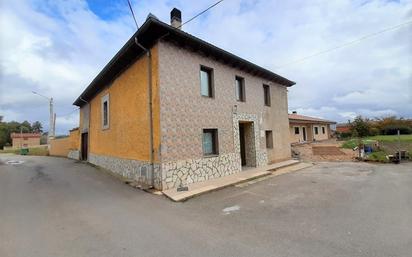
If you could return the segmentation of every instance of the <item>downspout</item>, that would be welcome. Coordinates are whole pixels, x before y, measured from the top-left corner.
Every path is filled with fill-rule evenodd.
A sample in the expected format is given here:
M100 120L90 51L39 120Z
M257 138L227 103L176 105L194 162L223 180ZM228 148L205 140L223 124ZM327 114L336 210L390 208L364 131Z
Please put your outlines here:
M148 80L147 78L148 84L148 93L149 101L148 99L149 119L149 131L150 135L149 138L149 142L150 154L149 152L150 163L151 181L150 183L153 188L154 186L154 175L155 177L154 170L154 147L153 122L152 101L152 64L151 51L143 46L138 42L137 37L135 37L135 41L136 45L145 51L148 58Z

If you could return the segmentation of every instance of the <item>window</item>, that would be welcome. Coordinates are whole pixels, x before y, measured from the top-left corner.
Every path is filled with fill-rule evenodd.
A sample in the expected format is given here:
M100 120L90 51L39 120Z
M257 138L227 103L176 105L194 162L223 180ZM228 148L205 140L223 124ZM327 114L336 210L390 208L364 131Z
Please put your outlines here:
M314 127L314 131L316 135L319 134L318 127Z
M203 129L203 151L204 155L218 155L218 130L216 129Z
M325 134L325 127L322 127L322 134Z
M266 148L272 149L273 147L273 137L272 132L271 130L267 130L266 132L265 130L266 142Z
M294 132L296 135L300 133L299 131L299 127L294 127Z
M213 97L213 69L202 66L201 66L200 70L201 94L202 96L209 97Z
M245 102L245 89L244 78L236 76L235 80L236 88L236 100L238 101Z
M109 127L109 120L110 114L109 116L110 111L109 100L109 95L107 94L101 98L101 102L102 122L102 129L108 129Z
M270 94L270 89L269 85L263 85L264 95L264 100L265 106L271 106L271 102L270 99L271 101Z

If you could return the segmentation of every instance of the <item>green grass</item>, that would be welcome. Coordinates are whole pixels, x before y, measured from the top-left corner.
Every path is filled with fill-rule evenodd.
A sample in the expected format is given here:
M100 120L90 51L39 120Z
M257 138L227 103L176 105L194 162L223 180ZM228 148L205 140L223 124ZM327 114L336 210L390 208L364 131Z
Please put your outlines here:
M396 135L377 135L379 136L367 137L367 139L369 139L376 140L382 142L398 142L398 136ZM410 135L400 135L400 141L403 142L412 142L412 134Z
M367 145L373 144L377 141L379 141L379 145L380 147L378 151L373 152L367 156L367 160L381 162L388 162L386 155L393 154L400 149L405 150L409 152L410 160L412 157L412 135L400 135L400 145L398 142L398 135L379 135L377 136L373 136L362 139L362 142ZM346 141L341 145L342 148L353 149L358 145L358 139L354 138Z
M39 156L45 156L49 155L48 150L48 149L44 147L39 147L41 148L30 148L29 151L28 155ZM20 154L20 149L12 149L8 150L0 150L0 153L7 153Z
M351 149L355 148L358 144L358 139L352 139L345 141L341 146L342 148ZM376 140L368 139L364 139L362 140L363 144L372 144L376 142Z
M372 152L371 154L367 155L367 160L380 162L384 162L384 163L388 162L388 159L386 157L386 152L382 151L378 151L376 152Z
M398 136L396 135L377 135L379 136L375 136L367 137L363 139L362 140L364 144L372 144L377 141L378 141L382 143L394 143L398 142ZM355 148L358 144L358 139L356 139L352 138L344 142L341 147L344 148L351 149ZM400 135L400 142L403 143L412 143L412 135Z

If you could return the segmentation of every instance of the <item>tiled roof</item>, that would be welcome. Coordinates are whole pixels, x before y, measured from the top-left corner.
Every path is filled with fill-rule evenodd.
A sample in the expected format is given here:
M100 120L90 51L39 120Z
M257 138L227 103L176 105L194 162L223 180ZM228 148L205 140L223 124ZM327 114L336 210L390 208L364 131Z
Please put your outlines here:
M328 120L312 117L296 114L289 114L289 121L297 121L312 122L327 123L332 124L336 124L336 122Z
M19 138L23 137L24 138L40 138L41 136L41 134L39 133L11 133L11 138Z

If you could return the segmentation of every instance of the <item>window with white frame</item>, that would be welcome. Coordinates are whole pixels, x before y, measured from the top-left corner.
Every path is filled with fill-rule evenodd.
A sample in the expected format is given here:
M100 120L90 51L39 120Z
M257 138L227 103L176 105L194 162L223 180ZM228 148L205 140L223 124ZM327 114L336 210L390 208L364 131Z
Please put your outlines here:
M325 127L323 125L322 130L322 134L325 134Z
M295 135L301 134L300 133L299 127L294 127L294 131Z
M109 120L110 114L110 109L109 94L105 94L101 99L101 113L102 121L101 119L102 129L107 129L109 128L109 124L110 118Z

